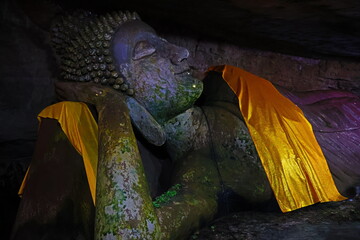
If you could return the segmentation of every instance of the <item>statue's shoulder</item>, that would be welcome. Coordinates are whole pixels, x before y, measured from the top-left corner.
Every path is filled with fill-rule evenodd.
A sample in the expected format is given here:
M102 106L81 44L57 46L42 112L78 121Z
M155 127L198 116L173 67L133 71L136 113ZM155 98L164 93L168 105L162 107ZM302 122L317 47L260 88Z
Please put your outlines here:
M348 91L334 90L322 90L302 92L292 92L282 88L278 88L281 93L295 103L302 110L309 121L313 126L314 131L319 132L340 132L360 129L360 97Z

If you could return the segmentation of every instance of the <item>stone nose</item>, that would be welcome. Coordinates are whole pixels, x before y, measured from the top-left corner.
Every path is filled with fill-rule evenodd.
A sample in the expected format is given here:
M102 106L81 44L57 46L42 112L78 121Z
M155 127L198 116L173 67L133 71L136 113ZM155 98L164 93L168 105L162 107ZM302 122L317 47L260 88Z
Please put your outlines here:
M189 52L186 48L177 46L175 45L171 45L170 58L171 62L176 65L178 64L189 57Z

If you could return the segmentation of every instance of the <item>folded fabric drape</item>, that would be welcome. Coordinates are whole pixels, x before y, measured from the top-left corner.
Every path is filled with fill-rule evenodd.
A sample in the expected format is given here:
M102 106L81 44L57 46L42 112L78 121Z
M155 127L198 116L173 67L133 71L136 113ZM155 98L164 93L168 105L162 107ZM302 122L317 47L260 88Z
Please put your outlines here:
M85 103L65 101L47 107L37 116L40 123L42 118L47 118L56 119L59 123L63 131L73 146L79 153L82 156L88 181L90 190L94 204L95 204L96 184L96 180L98 156L98 126L89 109ZM19 195L22 195L25 187L29 169L28 169L19 191Z
M338 201L346 199L338 192L329 169L325 158L312 130L311 124L309 123L300 109L288 99L279 93L276 89L269 81L236 67L227 65L211 67L210 70L221 72L224 79L239 99L239 106L252 138L276 198L280 207L283 212L287 212L319 202Z
M221 72L223 77L230 87L238 97L240 110L243 116L253 140L274 193L282 212L287 212L319 202L338 201L346 199L337 190L323 153L313 133L311 124L307 121L300 109L288 99L280 94L270 82L239 68L227 65L209 68L212 70ZM39 114L38 118L50 118L57 119L62 129L76 150L82 155L92 197L95 205L96 178L98 155L98 126L86 104L82 103L65 101L47 107ZM19 191L20 196L26 183L27 174Z

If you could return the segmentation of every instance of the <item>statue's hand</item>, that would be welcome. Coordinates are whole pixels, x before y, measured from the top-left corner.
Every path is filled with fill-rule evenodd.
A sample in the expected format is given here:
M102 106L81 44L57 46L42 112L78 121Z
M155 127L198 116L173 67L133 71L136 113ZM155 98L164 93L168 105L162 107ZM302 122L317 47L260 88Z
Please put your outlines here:
M95 105L98 111L105 105L109 105L115 107L116 101L122 101L125 95L107 87L92 83L58 82L55 84L56 88L56 92L60 100L86 102ZM166 136L162 127L142 105L132 97L127 97L126 102L131 120L133 124L145 138L149 142L157 146L163 145L166 140Z
M106 100L110 102L110 98L114 100L118 98L120 99L124 99L124 94L108 87L93 83L87 83L65 82L56 82L55 87L56 93L59 99L63 101L76 101L88 103L97 106L99 105L99 103L105 104Z
M131 120L133 124L145 138L149 142L157 146L160 146L164 144L166 140L166 136L164 131L162 127L144 107L135 99L131 97L127 97L126 102L128 107Z

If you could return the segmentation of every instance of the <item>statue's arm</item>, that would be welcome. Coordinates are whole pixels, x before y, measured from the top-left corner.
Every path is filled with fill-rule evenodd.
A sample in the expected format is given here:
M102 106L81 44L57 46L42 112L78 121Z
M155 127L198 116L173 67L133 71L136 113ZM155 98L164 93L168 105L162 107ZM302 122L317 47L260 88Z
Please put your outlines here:
M202 220L209 221L217 210L216 196L219 184L214 166L208 162L208 157L206 153L195 152L179 163L174 179L175 183L181 184L181 189L177 195L167 203L155 209L151 199L135 137L132 129L125 96L110 89L95 84L83 84L61 83L57 85L58 93L64 100L81 101L95 105L98 112L99 138L99 156L96 201L96 222L95 239L101 239L112 236L116 239L172 239L181 238L197 228Z
M146 109L137 100L132 97L127 97L126 102L129 112L130 117L133 124L136 128L143 136L148 142L156 146L160 146L164 144L166 140L166 136L164 131L162 127Z
M99 154L96 185L96 196L95 239L159 239L160 235L159 223L152 202L136 140L132 127L125 95L112 89L93 84L82 83L59 83L56 85L58 95L63 99L67 100L84 102L95 105L98 115L98 124Z
M92 104L96 106L100 109L100 105L105 105L111 107L118 107L115 105L110 105L110 99L116 97L125 100L128 110L129 115L133 124L149 143L158 146L163 145L166 140L165 132L157 121L153 117L135 98L123 95L124 94L109 88L104 87L91 83L81 83L59 82L56 85L56 91L60 100L75 101L79 101Z
M125 125L111 127L117 122L124 123L108 116L110 120L109 125L101 125L101 116L106 116L107 112L101 112L99 116L99 134L99 143L101 141L98 172L96 214L96 229L97 239L101 239L109 229L115 229L119 239L183 239L200 226L200 224L211 220L217 211L217 194L220 186L216 168L210 160L209 148L204 152L196 151L180 161L175 169L173 182L182 186L177 195L168 202L158 208L154 207L151 199L135 137L132 131L129 116ZM112 110L109 114L113 115ZM115 216L117 220L113 221Z
M212 220L218 209L217 200L217 194L220 190L220 185L218 175L216 168L210 160L210 152L208 149L205 151L195 151L178 163L175 170L173 182L180 184L181 188L178 195L172 198L171 201L162 205L155 210L158 217L162 232L163 239L186 239L190 233L199 228L203 224Z

